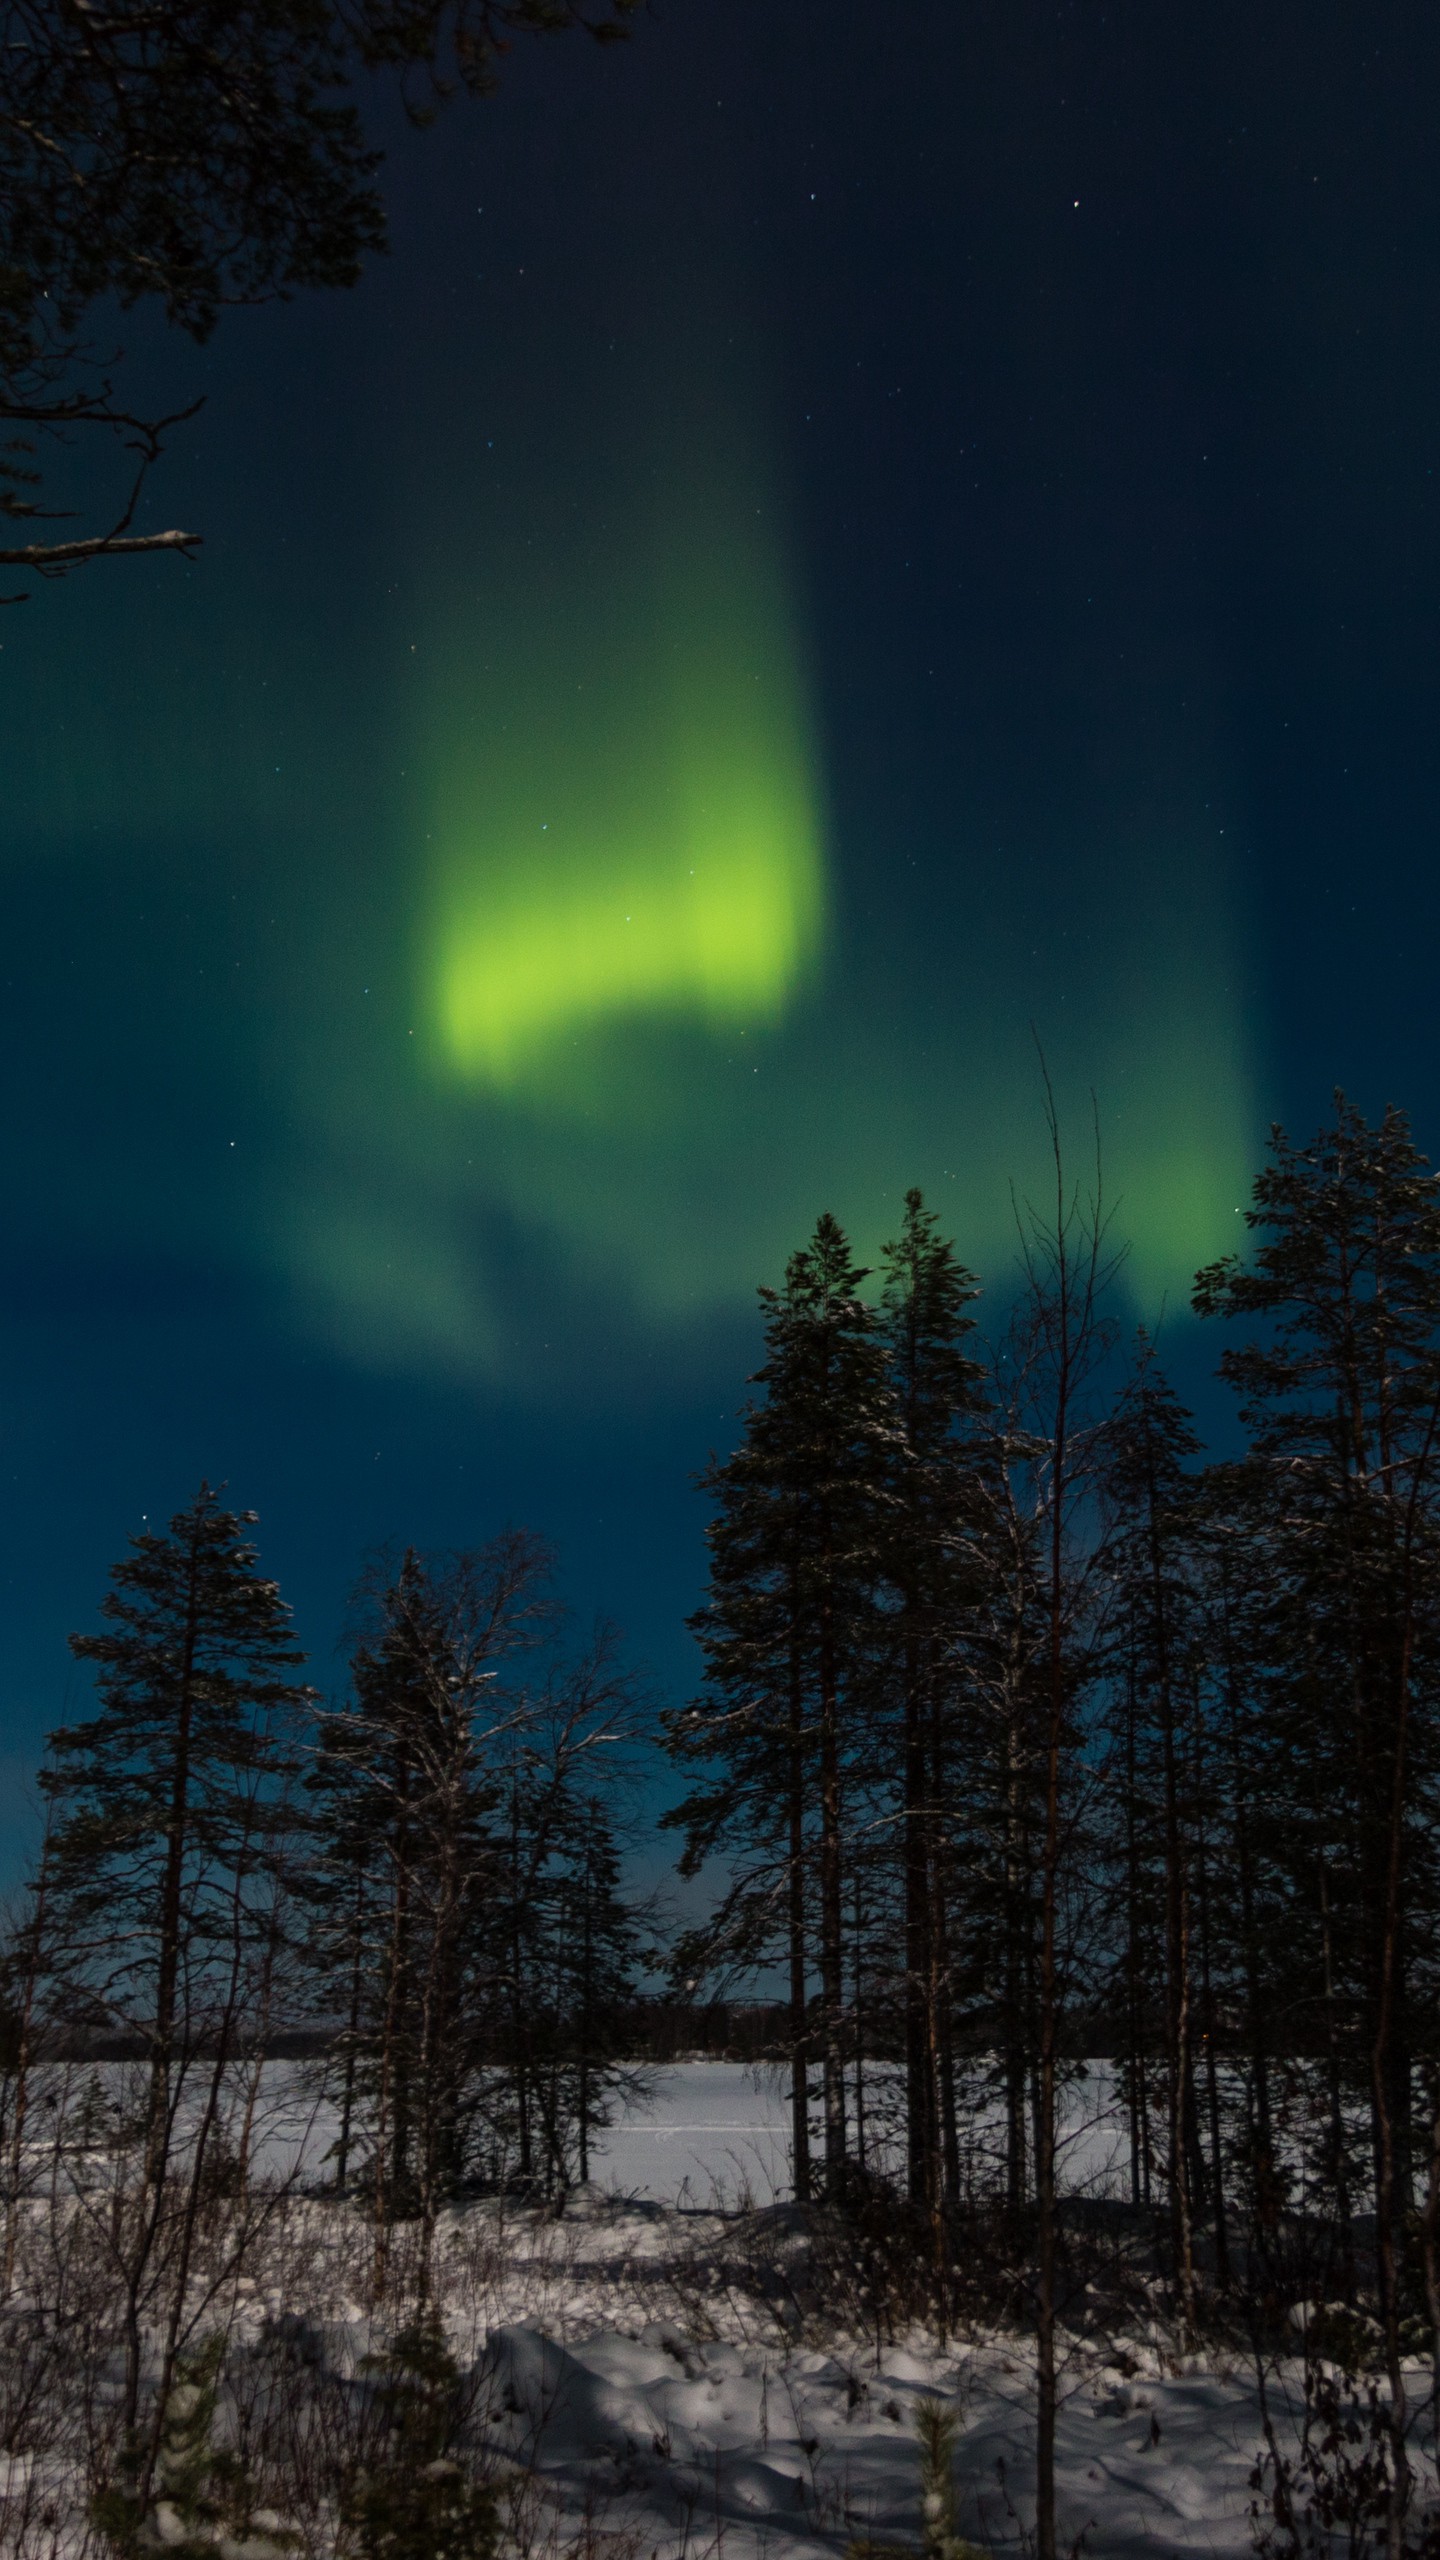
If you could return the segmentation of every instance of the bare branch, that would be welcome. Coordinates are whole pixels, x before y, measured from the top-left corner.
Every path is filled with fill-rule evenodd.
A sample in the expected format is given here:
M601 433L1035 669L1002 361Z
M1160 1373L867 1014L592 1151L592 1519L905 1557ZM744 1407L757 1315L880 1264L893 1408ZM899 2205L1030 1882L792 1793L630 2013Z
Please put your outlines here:
M82 561L108 554L178 551L190 558L203 541L203 536L174 528L150 535L103 535L57 544L36 544L0 550L0 565L34 568L41 574L56 574Z

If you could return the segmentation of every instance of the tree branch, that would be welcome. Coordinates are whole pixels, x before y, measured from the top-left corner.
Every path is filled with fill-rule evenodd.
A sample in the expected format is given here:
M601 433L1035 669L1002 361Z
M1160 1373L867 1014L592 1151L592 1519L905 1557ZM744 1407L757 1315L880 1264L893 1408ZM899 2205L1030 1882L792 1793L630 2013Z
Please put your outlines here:
M163 453L166 433L197 415L202 399L157 420L145 420L114 408L107 382L98 393L76 393L54 400L7 396L0 390L0 420L36 426L56 436L75 426L99 426L119 436L138 462L125 506L107 533L55 542L0 547L0 565L29 569L46 578L60 579L73 567L103 556L170 551L192 558L203 537L176 528L144 536L129 532L148 474ZM30 502L19 502L0 486L0 522L34 518L38 512ZM17 466L0 463L0 481L17 477ZM24 593L0 597L0 605L28 601Z
M138 553L166 550L178 551L190 558L204 537L177 529L142 536L103 535L55 544L36 544L0 550L0 565L34 568L42 574L53 574L74 563L110 553Z

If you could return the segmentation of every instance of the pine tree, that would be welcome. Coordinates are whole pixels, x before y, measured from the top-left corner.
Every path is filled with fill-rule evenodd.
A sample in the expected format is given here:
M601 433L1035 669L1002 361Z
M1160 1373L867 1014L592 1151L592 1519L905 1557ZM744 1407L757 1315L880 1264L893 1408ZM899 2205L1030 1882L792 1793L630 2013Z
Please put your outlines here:
M826 2192L842 2194L848 2157L844 2066L845 1790L872 1628L888 1425L883 1350L875 1315L858 1294L864 1278L836 1220L820 1218L810 1244L791 1258L782 1291L761 1290L767 1358L754 1380L766 1393L746 1411L743 1444L702 1479L719 1503L709 1534L711 1569L708 1602L693 1622L706 1664L702 1700L669 1724L669 1746L680 1758L717 1769L669 1819L687 1833L683 1869L692 1873L717 1848L736 1853L735 1879L712 1926L682 1946L681 1966L721 1961L752 1967L782 1952L789 1966L795 2184L802 2198L809 2189L807 2090L808 1992L812 1944L819 1958Z
M1039 1926L1035 2127L1037 2392L1036 2541L1038 2560L1055 2560L1056 2348L1059 2212L1056 2166L1061 2017L1067 1990L1066 1904L1078 1833L1076 1796L1082 1787L1080 1704L1094 1668L1093 1557L1087 1535L1101 1445L1101 1384L1114 1339L1103 1301L1115 1261L1107 1254L1098 1151L1093 1192L1085 1196L1068 1177L1047 1077L1047 1120L1054 1184L1051 1206L1027 1212L1021 1226L1022 1288L1006 1351L1011 1377L1002 1463L1030 1524L1029 1552L1039 1558L1044 1647L1037 1684L1043 1698L1043 1826L1039 1848Z
M504 1890L511 1999L492 2116L501 2147L511 2145L521 2184L561 2204L574 2182L589 2182L594 2138L610 2124L616 2096L646 2088L649 2075L630 2059L638 1976L644 1958L638 1906L622 1889L617 1835L608 1805L595 1789L600 1770L562 1766L535 1769L513 1788Z
M1142 1962L1140 1921L1147 1902L1146 1869L1156 1878L1163 1963L1169 2194L1173 2261L1188 2327L1195 2313L1194 2219L1204 2179L1200 2155L1195 2074L1197 2031L1196 1948L1197 1847L1190 1706L1197 1675L1198 1616L1191 1529L1197 1488L1190 1464L1199 1453L1199 1440L1141 1331L1132 1372L1108 1428L1100 1483L1110 1513L1104 1557L1123 1719L1123 1749L1132 1981Z
M954 2040L977 2057L969 2074L987 2099L997 2082L1005 2118L1005 2202L1013 2233L1020 2234L1037 2156L1041 1918L1040 1869L1045 1817L1047 1613L1043 1517L1032 1484L1034 1445L1015 1406L1016 1378L1003 1348L991 1373L992 1416L980 1434L975 1597L955 1635L957 1684L944 1835L947 1897L957 1941L950 1963ZM959 2170L952 2158L946 2174L957 2187Z
M847 2546L845 2560L981 2560L977 2548L959 2534L955 2477L955 2465L961 2426L955 2409L932 2397L921 2397L915 2405L914 2422L919 2457L921 2533L918 2551L907 2545L856 2539Z
M588 2179L592 2137L609 2123L615 2096L644 2088L648 2075L626 2058L639 1971L643 1962L641 1909L620 1885L619 1823L627 1750L643 1692L622 1661L616 1632L602 1621L587 1646L552 1663L541 1691L508 1728L501 1781L494 1939L499 1993L486 2131L492 2174L562 2203L575 2178Z
M359 2560L492 2560L501 2538L498 2502L494 2488L478 2480L459 2450L462 2399L460 2371L437 2322L419 2321L402 2330L385 2350L364 2359L362 2370L370 2392L368 2460L342 2500L342 2519Z
M1235 2154L1244 2167L1251 2214L1251 2247L1263 2263L1279 2225L1287 2175L1277 2133L1274 2088L1277 2057L1309 1963L1309 1922L1295 1936L1298 1913L1291 1888L1295 1867L1286 1717L1277 1710L1275 1631L1283 1582L1272 1549L1264 1480L1244 1461L1206 1467L1196 1491L1191 1525L1210 1687L1210 1838L1230 1899L1215 1932L1229 1993L1242 2023L1239 2062L1243 2078L1243 2124ZM1342 2268L1331 2276L1351 2299L1354 2287L1344 2199L1345 2131L1335 2118L1341 2092L1333 2041L1328 2056L1331 2084L1331 2145L1325 2176L1340 2205Z
M1277 1130L1246 1221L1254 1244L1249 1266L1234 1257L1198 1275L1196 1310L1247 1324L1249 1339L1224 1351L1220 1370L1237 1392L1250 1439L1250 1469L1267 1522L1273 1639L1280 1655L1270 1694L1287 1731L1295 1913L1310 1912L1311 1991L1353 2078L1369 2084L1380 2294L1392 2394L1397 2514L1407 2492L1401 2336L1404 2225L1411 2194L1411 2086L1418 2017L1434 1985L1429 1950L1437 1901L1434 1812L1440 1764L1437 1488L1440 1484L1440 1195L1402 1114L1390 1109L1374 1127L1340 1095L1333 1125L1303 1148Z
M977 1598L976 1534L980 1501L973 1439L964 1433L979 1409L982 1368L967 1349L977 1288L917 1190L910 1190L900 1236L885 1248L881 1324L891 1408L883 1569L892 1598L883 1633L887 1687L898 1702L903 1898L907 2180L910 2194L938 2231L945 2181L942 2124L953 2116L953 2097L947 2098L950 1999L944 1818L950 1786L957 1673L956 1620Z
M571 2058L576 2169L581 2185L589 2182L592 2138L612 2120L606 2100L630 2047L629 2031L642 1952L637 1911L621 1889L620 1857L615 1831L602 1797L588 1793L578 1804L568 1828L566 1871L561 1899L565 1969L564 2005Z
M142 1532L112 1574L112 1589L100 1606L105 1632L70 1639L76 1659L96 1666L100 1712L53 1735L41 1786L51 1808L48 1891L52 1994L99 2026L141 2034L152 2072L146 2150L153 2166L165 2137L174 2071L230 1992L237 1895L245 1930L265 1927L276 1866L294 1812L284 1791L295 1718L312 1696L286 1676L302 1662L277 1585L258 1573L255 1548L241 1534L257 1515L228 1513L207 1486L164 1533Z
M143 2093L134 2130L135 2177L118 2198L112 2229L126 2301L125 2422L133 2438L139 2417L142 2318L167 2295L158 2408L170 2385L201 2193L223 2138L226 2077L246 2043L262 2033L283 1925L288 1858L294 1835L294 1741L313 1694L290 1677L302 1661L277 1584L261 1574L247 1531L256 1515L229 1513L207 1485L164 1532L141 1531L112 1573L101 1632L71 1638L75 1657L96 1667L99 1712L53 1735L41 1783L49 1808L41 1985L47 2015L103 2032L144 2053ZM198 2074L203 2088L194 2125L183 2115ZM140 2452L142 2499L156 2446ZM173 2211L166 2200L177 2167L184 2172Z

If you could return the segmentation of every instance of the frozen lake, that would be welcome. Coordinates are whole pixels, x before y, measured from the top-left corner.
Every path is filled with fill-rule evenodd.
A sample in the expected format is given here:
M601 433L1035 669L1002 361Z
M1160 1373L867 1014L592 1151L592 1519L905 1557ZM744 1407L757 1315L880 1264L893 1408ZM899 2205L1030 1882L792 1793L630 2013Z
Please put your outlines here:
M644 2094L614 2100L614 2123L591 2138L591 2184L601 2191L646 2202L699 2209L785 2201L792 2192L789 2074L783 2067L706 2060L653 2068ZM319 2095L314 2067L275 2060L262 2065L248 2148L253 2166L263 2174L321 2181L339 2129L334 2106ZM1093 2064L1065 2094L1062 2105L1059 2173L1065 2189L1112 2197L1128 2193L1128 2132L1109 2064ZM893 2065L870 2065L865 2074L866 2160L896 2176L904 2170L897 2133L901 2093ZM1004 2120L998 2103L988 2099L960 2112L962 2167L980 2188L989 2187L1001 2171ZM818 2088L811 2088L811 2160L820 2162L822 2144ZM232 2127L244 2108L244 2092L236 2088L225 2111ZM854 2140L853 2076L846 2100ZM121 2067L102 2065L97 2076L102 2084Z
M791 2172L788 2083L775 2071L738 2064L699 2061L659 2071L651 2101L617 2108L615 2125L592 2145L592 2181L603 2189L665 2203L710 2204L720 2189L731 2203L747 2192L757 2204L768 2204L790 2194Z
M789 2075L779 2068L704 2061L681 2064L658 2072L650 2101L617 2108L615 2125L592 2145L592 2182L615 2192L672 2204L734 2203L747 2196L758 2205L782 2200L791 2194ZM1062 2112L1060 2175L1068 2190L1117 2196L1128 2192L1128 2126L1117 2103L1113 2068L1097 2062L1065 2096ZM868 2157L894 2174L902 2165L897 2145L881 2124L887 2093L887 2067L873 2066L866 2083ZM998 2167L1003 2129L1001 2109L989 2101L966 2117L966 2146L978 2171ZM812 2158L819 2159L820 2127L812 2094L811 2121Z

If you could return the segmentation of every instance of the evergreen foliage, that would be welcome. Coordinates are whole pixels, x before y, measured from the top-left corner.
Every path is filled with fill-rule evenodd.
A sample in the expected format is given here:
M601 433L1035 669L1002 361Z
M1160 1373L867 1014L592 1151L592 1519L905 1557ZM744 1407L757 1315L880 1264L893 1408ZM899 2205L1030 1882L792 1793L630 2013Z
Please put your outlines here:
M218 2331L178 2357L161 2416L148 2494L135 2485L143 2460L133 2441L120 2478L97 2494L92 2506L92 2520L120 2560L138 2560L138 2555L166 2550L180 2560L235 2560L280 2560L299 2545L300 2536L275 2514L257 2511L258 2501L242 2458L214 2442L225 2339Z
M955 2411L934 2398L922 2397L916 2404L915 2428L920 2461L921 2530L918 2560L981 2560L977 2547L959 2534L954 2472L959 2429ZM850 2543L845 2560L917 2560L916 2550L907 2545L892 2545L868 2540Z
M164 1533L144 1530L115 1569L101 1611L103 1632L72 1637L72 1653L95 1668L99 1712L54 1734L40 1784L49 1807L46 1972L48 2000L68 2020L140 2038L151 2056L155 2107L163 2108L173 2066L255 1989L247 1965L271 1949L293 1826L297 1734L313 1694L290 1676L302 1662L277 1585L262 1575L246 1532L255 1515L228 1513L204 1485Z
M876 1642L875 1597L891 1426L880 1325L859 1291L865 1279L836 1220L826 1215L788 1265L782 1291L761 1290L766 1358L754 1381L765 1394L746 1409L743 1445L702 1479L719 1503L709 1532L710 1578L706 1603L693 1622L706 1668L702 1699L667 1726L676 1757L705 1767L703 1782L667 1820L687 1835L681 1868L690 1873L721 1847L735 1858L734 1877L713 1923L680 1948L678 1967L748 1966L780 1957L789 1969L797 2190L808 2191L809 1976L812 1947L818 1961L826 2191L842 2192L847 2159L844 2065L844 1841L847 1805L862 1747L866 1670Z
M489 1746L511 1709L497 1683L503 1668L534 1630L549 1560L534 1542L511 1537L478 1554L430 1565L408 1550L395 1573L376 1575L364 1598L365 1625L353 1659L351 1701L323 1724L313 1784L323 1841L317 1940L347 1984L339 2184L346 2181L357 2108L371 2132L369 2175L380 2220L433 2214L463 2179L495 1961L486 1962L486 1919L494 1904L496 1779Z
M1194 1995L1196 1938L1208 1945L1209 1904L1200 1881L1201 1735L1196 1713L1200 1636L1191 1526L1198 1490L1191 1463L1199 1453L1198 1440L1143 1331L1108 1433L1102 1484L1108 1511L1105 1562L1109 1593L1112 1658L1111 1746L1116 1756L1123 1824L1126 2004L1131 2044L1132 2177L1138 2131L1157 1952L1160 1957L1160 2046L1166 2077L1164 2100L1169 2139L1162 2172L1170 2209L1172 2254L1190 2318L1194 2309L1194 2217L1206 2185L1197 2112L1195 2057L1201 2037L1216 2027L1212 1998L1207 2028Z
M372 2445L366 2465L344 2500L343 2523L357 2560L491 2560L500 2540L495 2492L477 2480L456 2447L462 2409L458 2366L436 2325L420 2321L400 2331L387 2350L367 2359L365 2368L373 2394Z
M874 1311L849 1318L856 1359L832 1372L834 1425L856 1459L835 1517L837 1659L828 1685L817 1676L806 1601L834 1445L817 1432L801 1345L826 1222L765 1307L767 1359L739 1448L705 1479L715 1498L701 1700L670 1723L670 1747L701 1774L679 1814L690 1870L718 1850L731 1864L717 1917L680 1947L687 1976L789 1960L797 2184L805 2191L809 2057L817 2031L841 2061L841 2104L826 2111L828 2193L865 2168L866 2044L904 2061L896 2133L911 2204L924 2207L941 2318L975 2195L1002 2202L1016 2243L1034 2257L1041 2372L1039 2547L1053 2550L1053 2353L1063 2267L1055 2160L1057 2089L1084 2051L1115 2053L1130 2117L1131 2195L1154 2235L1187 2327L1228 2301L1274 2307L1302 2290L1378 2308L1389 2381L1382 2403L1391 2526L1407 2495L1405 2349L1430 2336L1440 2298L1440 2146L1432 2145L1424 2215L1415 2214L1421 2102L1432 2106L1440 1905L1440 1546L1440 1195L1398 1112L1372 1126L1340 1097L1332 1126L1303 1148L1277 1132L1248 1217L1252 1251L1198 1275L1195 1308L1233 1329L1219 1368L1237 1396L1245 1454L1211 1465L1146 1336L1123 1366L1105 1294L1114 1271L1103 1212L1057 1173L1052 1213L1022 1217L1022 1281L1011 1321L982 1368L970 1349L970 1281L915 1194ZM824 1699L838 1745L837 1904L851 1941L838 2007L825 1942ZM1004 2122L997 2152L982 2126L995 2096Z
M345 2002L331 2073L339 2104L336 2186L360 2183L381 2225L418 2220L424 2259L441 2203L475 2184L523 2183L554 2195L588 2173L591 2138L606 2120L643 1952L639 1918L621 1890L615 1824L605 1800L605 1771L631 1709L633 1687L605 1630L575 1659L554 1659L558 1620L548 1589L552 1559L539 1542L512 1532L469 1554L425 1559L413 1551L372 1575L363 1592L350 1700L323 1723L311 1790L318 1852L312 1864L313 1964Z
M976 1465L976 1428L983 1410L982 1367L968 1348L978 1287L917 1190L909 1191L901 1234L885 1248L881 1324L890 1410L881 1555L883 1694L888 1719L878 1727L887 1768L872 1768L872 1790L883 1798L890 1767L901 1761L907 2170L910 2199L938 2217L943 2196L944 2127L954 2110L953 2072L947 2072L941 2008L950 1993L951 1953L947 1921L947 1816L955 1790L955 1705L964 1677L957 1631L980 1597L984 1579L979 1554L985 1523L984 1495Z

